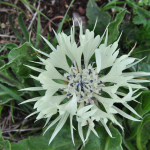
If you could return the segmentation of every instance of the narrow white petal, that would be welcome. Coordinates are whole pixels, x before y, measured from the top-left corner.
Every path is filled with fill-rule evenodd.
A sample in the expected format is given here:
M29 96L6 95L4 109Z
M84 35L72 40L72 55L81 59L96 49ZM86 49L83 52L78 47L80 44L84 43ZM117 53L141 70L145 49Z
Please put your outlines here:
M140 120L136 119L124 112L118 108L114 106L112 106L119 114L128 119L135 121L142 121Z
M25 88L18 91L34 91L45 90L41 87L31 87L29 88Z
M43 127L43 128L47 125L50 120L52 116L48 117L44 126Z
M26 101L20 103L19 105L22 104L30 102L36 101L40 99L41 99L41 95L40 97L36 97L31 99L26 100Z
M84 146L85 144L85 140L84 140L82 127L80 122L78 122L78 131L81 139L83 143Z
M104 126L106 130L110 137L112 137L112 135L107 125L104 121L103 119L100 120L101 122Z
M96 60L97 68L97 73L99 73L101 69L101 56L100 51L101 50L97 49L95 51Z
M141 118L141 117L131 106L126 103L122 103L123 105L136 115Z
M90 128L97 137L99 137L97 133L93 127L89 126Z
M47 132L47 130L51 128L56 122L60 120L62 116L60 114L47 128L44 132L43 135Z
M89 118L89 117L94 115L97 110L98 109L94 109L94 110L89 111L85 113L81 116L83 119Z
M90 134L91 130L89 127L88 129L85 141L87 141L88 138Z
M30 77L38 81L39 81L39 78L35 76L31 75L30 76Z
M51 143L54 138L63 126L65 123L69 115L69 113L65 113L62 117L54 131L49 142L49 145Z
M126 66L126 69L131 67L140 62L141 61L147 57L145 57L131 64Z
M47 54L39 50L38 50L35 48L31 46L34 50L50 58L50 55Z
M73 115L70 115L70 122L71 134L72 140L74 145L75 145L73 132L73 127L72 123Z
M132 79L127 81L128 82L137 83L141 83L150 82L150 80L146 80L138 79Z
M39 113L40 112L36 111L32 113L25 118L26 119L35 114Z
M77 98L75 93L74 92L73 97L66 106L65 109L65 110L69 112L70 114L75 115L75 114L77 110Z
M27 65L23 65L26 66L32 69L33 70L37 71L38 72L44 72L45 70L37 68L32 66Z
M122 73L123 76L132 76L136 77L145 76L149 76L150 74L150 73L146 72L125 72L127 73Z
M46 65L42 62L41 62L29 61L31 62L42 65Z
M54 47L46 38L41 35L40 35L48 45L55 53L57 51Z

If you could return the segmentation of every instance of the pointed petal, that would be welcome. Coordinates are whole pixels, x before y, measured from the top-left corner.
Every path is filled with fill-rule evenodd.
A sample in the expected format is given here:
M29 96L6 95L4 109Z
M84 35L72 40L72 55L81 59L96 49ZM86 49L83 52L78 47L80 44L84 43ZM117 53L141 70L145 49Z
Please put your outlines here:
M34 67L28 65L24 65L24 66L28 66L27 67L32 69L33 70L37 71L38 72L44 72L45 70Z
M137 119L136 119L124 112L118 108L114 106L111 107L114 108L119 114L128 119L135 121L142 121Z
M20 103L19 105L22 104L30 102L36 101L42 98L42 96L38 97L37 97L30 99L29 99L25 101Z
M40 35L48 45L55 53L57 51L54 47L46 38L41 35Z
M34 50L50 58L50 55L47 54L39 50L38 50L32 46L31 46Z
M101 69L101 55L99 49L96 49L95 52L96 61L97 67L97 73L99 73Z
M41 87L31 87L29 88L25 88L18 91L34 91L45 90Z
M63 126L65 123L69 115L69 113L65 113L62 117L54 131L49 142L49 145L51 143L54 138Z

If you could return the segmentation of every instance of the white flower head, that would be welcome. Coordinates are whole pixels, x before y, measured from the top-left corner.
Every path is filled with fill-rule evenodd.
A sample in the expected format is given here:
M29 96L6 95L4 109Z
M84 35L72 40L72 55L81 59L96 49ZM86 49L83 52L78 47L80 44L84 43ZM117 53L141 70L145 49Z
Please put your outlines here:
M112 135L107 125L107 121L110 120L114 123L122 127L115 118L115 114L119 114L126 118L131 119L129 120L140 121L127 114L115 106L114 107L114 103L122 103L125 107L138 116L139 116L131 106L129 106L127 102L132 101L136 101L137 96L132 96L139 88L145 88L140 85L134 83L149 82L148 80L135 79L135 77L145 76L150 75L150 73L140 72L122 72L126 69L134 65L140 61L136 61L136 58L130 57L130 53L122 56L118 58L119 50L117 49L120 36L112 45L107 45L108 37L108 31L107 27L102 37L98 36L94 37L94 32L87 29L84 35L82 29L82 24L80 24L79 43L80 41L79 47L75 41L75 31L74 24L71 30L71 35L68 36L62 32L58 34L55 33L58 43L56 50L52 44L48 41L42 36L44 40L54 52L47 54L34 48L35 50L49 58L45 59L38 57L42 62L35 62L45 66L45 70L30 66L28 67L36 71L40 72L39 77L31 76L32 78L37 80L41 83L42 87L32 87L21 90L35 91L44 90L46 91L44 96L33 98L28 100L23 103L36 101L34 108L36 111L28 116L28 117L37 113L38 113L37 120L44 118L47 118L45 125L46 126L54 114L59 113L58 117L48 126L45 132L57 122L58 123L53 134L52 134L49 144L61 129L69 116L70 122L71 134L73 143L74 143L73 130L75 129L73 125L73 117L75 116L78 123L78 131L83 143L87 140L89 136L91 131L98 136L98 135L94 127L95 126L94 121L101 123L105 128L109 135L112 137ZM123 86L128 88L130 91L126 94L117 90ZM83 126L89 126L86 137L85 139L82 130ZM107 76L102 73L104 69L109 67L111 68ZM95 54L96 62L90 62L91 57ZM105 35L104 45L101 42ZM106 97L102 94L105 93L110 97ZM62 93L61 95L55 94L57 92ZM61 85L58 81L62 80ZM72 63L68 64L70 60Z

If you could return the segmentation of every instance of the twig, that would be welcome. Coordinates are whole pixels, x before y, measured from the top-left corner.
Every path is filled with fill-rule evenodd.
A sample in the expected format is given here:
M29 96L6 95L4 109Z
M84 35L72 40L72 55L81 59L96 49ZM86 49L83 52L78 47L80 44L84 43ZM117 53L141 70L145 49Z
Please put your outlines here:
M5 34L0 34L0 37L6 37L13 38L17 38L15 36L5 35L7 34L3 35Z
M40 129L42 128L33 128L29 129L25 129L17 130L19 129L9 130L8 129L2 130L1 134L2 133L4 133L15 132L19 131L20 132L31 131Z
M37 10L34 15L28 28L28 32L31 27L33 23L33 22L35 19L38 12ZM40 7L40 0L37 8L38 11Z

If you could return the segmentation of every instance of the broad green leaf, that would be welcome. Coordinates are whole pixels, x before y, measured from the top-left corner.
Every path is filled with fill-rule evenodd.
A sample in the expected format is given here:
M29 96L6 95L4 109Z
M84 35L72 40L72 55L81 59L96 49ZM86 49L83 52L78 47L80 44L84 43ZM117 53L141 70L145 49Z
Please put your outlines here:
M48 145L50 138L53 132L54 128L50 128L46 133L43 137L43 135L37 136L36 137L32 136L27 139L21 141L17 144L18 143L11 143L12 149L13 150L18 150L16 149L25 150L29 149L32 150L77 150L80 146L82 144L80 139L76 130L74 131L75 147L72 142L70 130L70 126L66 124L65 124L63 128L62 128L58 134L54 139L50 145Z
M147 20L150 16L150 12L145 9L141 7L140 7L133 2L129 0L126 0L126 1L129 5L129 6L133 7L133 13L135 16L133 19L133 23L138 24L142 24L146 25L147 24Z
M119 34L119 26L123 19L126 12L126 10L124 10L119 13L117 15L114 21L110 23L108 30L109 32L108 45L114 42L117 38Z
M15 29L12 19L12 14L8 15L8 18L11 28L19 40L23 43L25 42L25 41L21 35L17 30L18 29Z
M147 91L143 91L140 97L138 98L140 103L134 108L137 113L142 117L147 113L150 111L150 92L148 89ZM126 139L133 139L136 135L138 132L140 128L143 123L143 119L141 118L141 122L132 121L128 121L128 122L130 129L130 135L128 135ZM131 115L135 118L140 119L140 118L135 115L136 114L131 113Z
M1 134L1 128L0 131L0 146L5 150L11 150L11 146L8 140L4 140Z
M29 78L29 74L32 74L33 70L23 65L27 64L30 65L31 63L34 67L34 64L29 62L31 60L35 60L36 58L37 60L36 55L31 55L35 53L35 52L31 47L30 48L31 44L27 42L25 43L19 47L17 48L12 49L9 53L8 57L9 61L10 62L14 60L15 60L13 64L11 66L12 70L22 83L23 81L24 83L24 78ZM16 60L16 57L20 57L18 58ZM34 70L34 74L36 75L35 72Z
M147 19L143 16L139 14L140 15L135 16L133 19L133 23L138 25L141 24L146 25L147 23Z
M18 88L19 90L21 87L20 83L19 83L8 69L6 70L0 71L0 82L8 84L10 86L14 86ZM5 65L5 61L1 60L0 61L0 67L4 66Z
M110 127L110 130L112 134L113 138L110 137L106 131L104 127L100 126L98 126L97 125L96 130L99 136L99 138L91 131L93 133L91 133L87 142L84 148L84 145L81 150L100 150L98 149L103 150L122 150L122 145L121 147L122 140L121 135L117 129L113 127Z
M150 133L149 135L150 131L150 114L148 114L143 118L143 122L141 127L140 128L138 133L137 134L136 140L138 149L141 150L147 150L146 145L147 144L149 139L150 139Z
M89 0L87 7L87 9L86 14L89 20L88 21L88 28L91 30L93 30L96 20L97 20L97 24L95 30L94 30L96 34L101 35L102 35L111 18L110 14L107 12L102 11L97 5L94 0Z
M133 142L129 141L130 140L123 139L123 142L127 149L130 150L136 150L135 145L134 147Z
M11 50L12 49L19 46L15 45L17 44L11 43L7 43L9 44L4 45L0 51L0 52L8 48L9 49Z
M22 18L22 13L20 13L18 17L18 22L21 30L27 42L29 42L29 34L26 26Z

